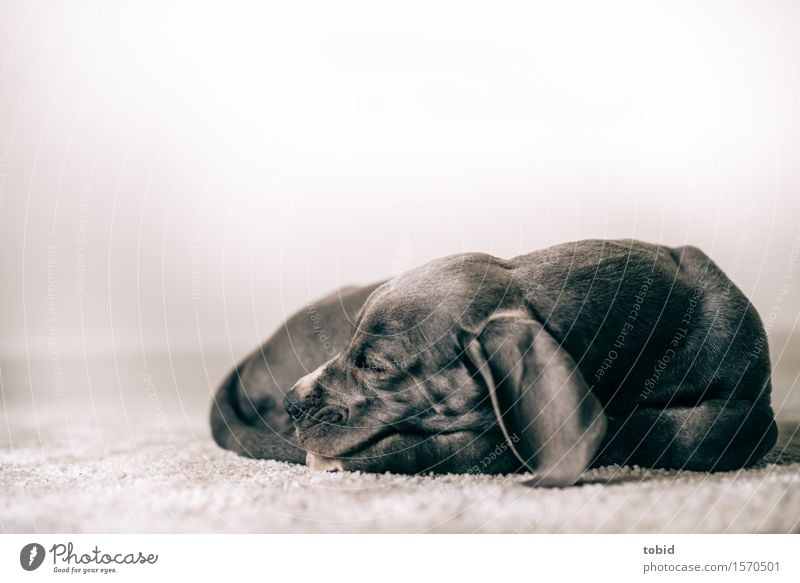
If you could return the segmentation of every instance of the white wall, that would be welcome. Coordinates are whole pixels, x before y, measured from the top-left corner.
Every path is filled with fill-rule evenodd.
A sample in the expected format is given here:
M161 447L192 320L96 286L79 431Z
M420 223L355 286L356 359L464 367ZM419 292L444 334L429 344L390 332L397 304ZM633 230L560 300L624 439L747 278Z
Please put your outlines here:
M74 1L34 3L16 0L0 5L0 355L119 350L249 349L304 301L348 282L369 282L437 256L471 249L508 257L556 242L589 237L629 237L702 247L726 268L777 330L796 327L800 297L800 4L788 2L463 3L459 2L357 2L195 3Z

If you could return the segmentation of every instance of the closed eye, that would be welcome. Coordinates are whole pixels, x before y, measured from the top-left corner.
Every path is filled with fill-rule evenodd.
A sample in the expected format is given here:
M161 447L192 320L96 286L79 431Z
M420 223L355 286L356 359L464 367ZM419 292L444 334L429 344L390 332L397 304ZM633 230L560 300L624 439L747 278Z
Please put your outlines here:
M384 373L388 371L387 367L382 364L375 361L367 358L366 354L360 353L356 358L354 362L355 367L361 370L370 371L380 373Z

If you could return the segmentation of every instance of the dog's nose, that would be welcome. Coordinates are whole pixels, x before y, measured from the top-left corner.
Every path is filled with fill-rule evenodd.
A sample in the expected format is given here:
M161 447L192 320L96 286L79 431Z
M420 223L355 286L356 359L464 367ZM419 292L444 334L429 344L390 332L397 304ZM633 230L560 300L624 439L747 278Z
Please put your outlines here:
M302 407L299 397L296 390L292 389L285 394L284 399L284 407L292 419L296 420L304 416L305 411Z

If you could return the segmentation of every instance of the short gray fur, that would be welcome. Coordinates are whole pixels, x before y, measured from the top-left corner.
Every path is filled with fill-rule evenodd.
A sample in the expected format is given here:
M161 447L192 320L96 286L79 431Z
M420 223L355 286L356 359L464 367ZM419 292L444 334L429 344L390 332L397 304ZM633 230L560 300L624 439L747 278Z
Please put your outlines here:
M303 463L307 452L338 460L343 469L368 471L494 473L534 470L543 485L569 485L588 465L623 464L715 471L739 468L756 462L774 445L777 432L770 403L770 363L764 328L754 306L706 254L694 247L669 248L631 240L585 240L556 246L507 260L480 253L466 253L438 259L381 284L341 289L292 316L269 340L233 371L217 393L211 412L212 435L221 446L247 456ZM293 386L303 376L325 364L303 395Z

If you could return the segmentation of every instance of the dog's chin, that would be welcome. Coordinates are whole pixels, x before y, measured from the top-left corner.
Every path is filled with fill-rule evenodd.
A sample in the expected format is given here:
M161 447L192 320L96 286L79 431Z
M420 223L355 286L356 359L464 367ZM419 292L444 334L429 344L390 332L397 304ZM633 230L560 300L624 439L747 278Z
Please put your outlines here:
M368 461L371 459L380 458L385 446L400 438L400 434L393 432L387 432L363 442L337 448L331 448L330 443L314 444L310 443L302 444L307 451L306 456L306 465L313 470L331 472L350 470L357 470L370 471L372 464Z
M397 432L388 427L368 433L362 432L360 435L350 431L345 432L333 431L321 423L297 432L297 436L301 447L306 450L306 465L311 469L323 471L337 471L355 469L360 469L364 465L365 457L369 458L370 454L381 451L385 445L398 436Z
M429 472L446 473L457 473L474 472L478 463L491 457L491 463L480 466L479 473L507 473L516 471L518 464L510 453L506 451L507 456L496 456L495 449L501 436L493 434L480 440L484 432L463 431L446 434L433 435L395 431L387 431L359 443L344 444L314 439L302 444L307 451L306 464L310 469L330 472L345 471L409 473Z

